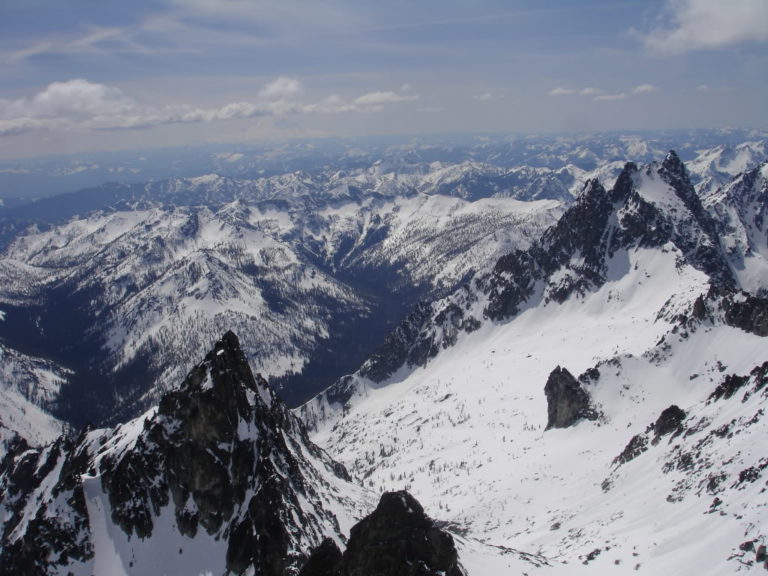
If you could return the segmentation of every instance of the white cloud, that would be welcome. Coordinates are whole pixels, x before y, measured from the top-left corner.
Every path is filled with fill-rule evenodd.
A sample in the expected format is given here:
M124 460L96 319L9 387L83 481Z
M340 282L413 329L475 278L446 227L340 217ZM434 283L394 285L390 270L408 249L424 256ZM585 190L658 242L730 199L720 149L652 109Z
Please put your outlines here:
M353 112L358 110L358 107L353 104L349 104L337 95L331 95L317 103L304 105L302 110L308 113L337 114L347 112Z
M664 25L652 30L644 39L646 48L655 53L679 53L700 49L712 49L747 42L768 42L768 2L762 0L667 0L667 10L669 14L664 21L672 20L672 26Z
M34 96L13 101L0 100L0 136L11 136L33 131L61 129L96 130L126 130L145 129L171 124L207 123L221 121L262 117L284 118L293 114L335 114L357 112L379 112L386 104L417 100L420 96L413 94L400 95L394 92L373 92L365 94L350 102L334 95L314 103L301 103L291 98L302 90L298 80L280 76L267 85L259 94L262 98L271 97L276 100L253 102L232 102L219 107L199 108L181 104L162 108L144 107L138 105L116 88L79 79L53 83Z
M408 101L413 101L419 98L417 95L400 95L390 91L384 92L374 92L365 94L355 99L354 104L362 106L377 106L388 103L394 103Z
M572 95L577 93L577 91L572 89L568 89L560 87L556 87L548 92L548 96L561 96Z
M557 87L548 92L548 96L571 96L575 95L582 96L596 96L602 93L601 89L593 87L588 87L577 89Z
M17 135L32 131L50 129L58 127L62 125L61 121L54 119L44 119L23 117L4 120L0 120L0 137Z
M499 94L492 92L486 92L484 93L473 95L473 99L480 101L489 101L498 100L504 97Z
M654 93L658 91L657 87L651 84L645 83L647 84L642 84L635 87L631 92L636 95Z
M611 101L622 100L626 98L626 93L622 92L621 93L609 94L605 94L594 97L594 100L601 101Z
M613 101L626 99L629 93L633 95L648 94L658 91L658 88L651 84L644 84L634 87L631 92L626 91L611 93L606 93L601 89L596 87L570 88L556 87L548 92L548 96L569 96L588 97L598 101Z
M298 79L282 76L267 84L259 93L260 97L269 99L276 98L288 98L298 95L302 90L302 86Z
M64 82L55 82L50 84L43 90L30 99L20 99L6 104L0 113L3 117L10 118L28 117L33 118L70 116L74 117L121 113L133 107L133 101L125 96L119 89L101 84L93 83L83 79L75 79Z

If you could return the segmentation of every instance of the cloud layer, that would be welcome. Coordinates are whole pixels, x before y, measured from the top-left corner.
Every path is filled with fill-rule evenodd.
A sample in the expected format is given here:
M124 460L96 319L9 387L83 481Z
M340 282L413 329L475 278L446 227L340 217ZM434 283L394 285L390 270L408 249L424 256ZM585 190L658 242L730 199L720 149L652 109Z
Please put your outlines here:
M556 97L573 96L588 97L596 101L613 101L626 99L628 95L639 95L650 94L658 92L658 88L651 83L647 83L636 86L629 91L608 93L601 89L596 87L572 88L557 87L546 93L550 96Z
M335 94L313 103L301 102L295 98L304 90L298 79L281 76L265 85L258 93L259 100L252 102L233 102L214 108L199 108L182 104L157 108L139 105L117 88L91 82L83 78L52 83L34 96L13 101L0 100L0 136L12 136L39 130L70 128L97 130L143 129L162 125L212 122L268 116L283 116L293 114L335 114L357 112L379 112L385 105L416 100L420 97L414 94L401 94L391 91L369 92L347 102Z
M768 2L764 0L670 0L668 6L668 19L671 25L665 23L652 30L645 38L645 46L650 50L657 53L678 53L701 49L713 49L748 42L768 42Z

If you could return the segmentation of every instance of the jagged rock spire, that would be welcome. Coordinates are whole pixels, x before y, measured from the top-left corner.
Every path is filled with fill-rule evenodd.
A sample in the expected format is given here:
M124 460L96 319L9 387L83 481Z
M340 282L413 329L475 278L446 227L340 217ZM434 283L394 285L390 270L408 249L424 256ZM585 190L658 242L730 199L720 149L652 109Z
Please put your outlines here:
M89 431L75 443L63 439L42 451L15 449L0 466L0 503L10 512L4 523L0 574L44 574L59 570L91 573L103 538L91 532L99 514L107 513L130 555L120 561L134 569L129 573L146 574L152 569L142 550L156 538L171 541L181 556L185 547L212 547L206 560L213 572L239 574L249 569L266 576L295 575L306 551L327 537L343 541L336 513L349 513L348 495L334 492L331 486L344 485L351 495L360 490L350 484L347 472L310 441L302 424L276 396L264 379L252 373L235 334L228 331L178 387L164 396L155 412L112 430ZM49 497L30 500L40 486L55 486ZM180 576L185 573L183 556L178 563Z

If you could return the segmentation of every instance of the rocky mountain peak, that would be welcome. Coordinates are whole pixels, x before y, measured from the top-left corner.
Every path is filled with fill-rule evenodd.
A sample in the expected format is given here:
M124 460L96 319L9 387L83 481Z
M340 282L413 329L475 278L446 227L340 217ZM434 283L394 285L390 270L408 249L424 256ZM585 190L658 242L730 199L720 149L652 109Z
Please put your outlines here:
M351 514L349 495L356 493L345 470L310 441L302 424L275 395L263 378L252 373L235 333L227 332L179 386L162 397L158 409L115 429L87 431L75 442L61 440L41 451L14 449L0 466L0 505L5 511L1 574L23 573L42 574L59 569L92 572L102 553L100 535L93 533L103 509L108 514L123 554L130 554L131 574L149 573L155 568L142 563L142 547L160 539L175 549L212 547L206 560L212 572L239 574L250 568L263 575L295 574L307 551L328 536L343 542L339 514ZM185 573L183 558L179 559L177 574ZM47 518L54 511L60 522Z
M232 331L228 331L215 345L202 362L191 370L180 387L163 397L157 413L181 421L192 436L199 433L199 427L209 429L217 429L223 434L231 431L232 426L236 427L238 419L249 419L253 409L247 391L254 393L252 400L256 405L263 406L265 397L268 401L265 407L271 406L271 390L265 380L258 375L254 376L239 343L239 339ZM221 426L231 429L226 431Z
M550 374L545 385L545 394L548 405L548 419L546 429L557 428L567 428L582 419L595 420L598 416L597 411L592 407L590 397L587 391L583 389L580 383L567 369L557 366Z
M352 528L347 548L342 555L330 542L325 542L315 550L302 570L299 576L352 576L365 575L388 576L464 576L465 572L458 560L458 555L451 535L438 528L433 520L426 515L420 503L406 491L384 492L376 509Z
M526 250L513 250L500 257L489 271L479 274L467 284L442 300L418 306L391 334L354 377L342 379L301 410L306 420L314 427L323 414L331 412L331 405L346 405L368 381L382 383L401 367L424 366L443 349L453 346L461 333L477 330L483 321L506 322L527 308L553 302L561 304L572 298L583 299L597 291L630 260L648 253L676 253L675 268L688 266L707 275L712 285L732 293L737 284L733 269L729 264L716 222L696 194L683 163L674 151L670 151L662 163L654 162L641 167L631 161L625 164L613 187L609 191L596 179L588 180L580 194L555 224L550 227Z
M611 200L613 203L624 202L628 200L634 188L634 182L633 175L637 173L639 170L638 166L632 162L627 162L617 178L611 191Z
M687 177L687 172L682 161L674 150L670 150L662 163L662 170L669 175L676 175L682 177Z

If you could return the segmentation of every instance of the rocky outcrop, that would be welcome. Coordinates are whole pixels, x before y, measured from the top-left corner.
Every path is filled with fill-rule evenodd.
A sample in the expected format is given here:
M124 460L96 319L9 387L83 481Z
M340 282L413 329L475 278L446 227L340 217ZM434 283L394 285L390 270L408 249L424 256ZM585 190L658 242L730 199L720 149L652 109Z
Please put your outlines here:
M689 318L685 316L681 318L682 322L692 328L698 323L723 323L729 326L763 337L768 336L768 298L757 296L741 291L734 291L729 289L711 285L707 294L703 294L696 299Z
M744 389L747 384L754 383L754 387L750 390L746 391L743 397L745 401L750 395L760 391L768 385L768 360L761 365L755 367L748 376L743 376L735 374L727 375L709 396L707 402L713 402L721 400L728 400L738 392Z
M768 299L756 297L743 293L737 297L723 300L723 307L725 315L725 321L729 325L760 336L768 336Z
M589 394L582 388L580 382L567 370L558 366L550 374L545 386L545 393L548 404L548 419L546 429L557 428L565 428L571 426L582 419L597 420L598 412L592 407Z
M336 514L344 510L355 490L346 471L309 440L305 428L261 377L252 373L236 336L228 331L201 363L192 369L183 383L163 397L157 410L140 419L111 430L85 431L76 442L62 439L39 452L19 444L0 465L0 505L5 509L0 574L45 574L62 571L87 572L103 535L91 533L93 519L86 502L86 491L94 509L106 509L112 521L136 547L152 540L159 532L168 539L168 517L172 518L171 538L182 547L213 541L225 543L221 557L212 561L220 573L240 574L250 570L265 576L295 575L307 551L327 537L344 540Z
M331 542L325 542L315 550L299 576L466 576L459 562L457 552L452 537L437 527L425 513L418 501L405 491L384 493L375 511L352 528L346 551L341 555Z
M337 544L332 539L327 538L312 552L306 563L300 571L299 576L334 576L338 575L343 557L342 553Z
M90 528L82 485L76 480L87 470L87 462L71 441L63 437L41 450L30 449L24 440L20 440L12 446L0 465L0 504L6 517L1 519L2 550L0 554L0 575L7 576L22 574L33 576L47 576L58 565L90 561L95 551L88 535ZM49 501L38 509L32 498L41 492L40 487L47 487Z
M686 417L686 412L676 405L671 405L662 412L652 427L654 434L653 444L657 444L663 436L680 433L683 429L683 422Z
M613 461L613 465L620 466L633 460L648 450L650 445L654 446L658 445L663 437L670 435L674 437L683 432L683 422L687 416L686 412L674 404L662 411L662 412L654 423L649 424L645 431L632 437L621 453Z

